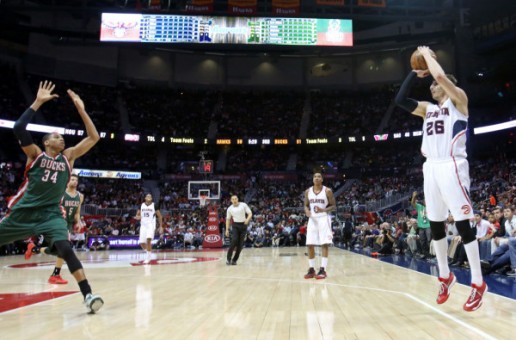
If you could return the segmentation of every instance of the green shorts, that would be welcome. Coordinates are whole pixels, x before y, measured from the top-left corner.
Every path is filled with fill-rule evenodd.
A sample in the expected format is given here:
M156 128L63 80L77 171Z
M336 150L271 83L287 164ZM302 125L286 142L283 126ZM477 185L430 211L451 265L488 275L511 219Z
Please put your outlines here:
M69 240L69 234L67 228L67 223L63 217L59 208L49 207L45 208L24 208L12 210L8 215L0 221L0 246L6 244L19 240L25 239L29 237L42 234L47 240L52 249L54 242L64 240Z

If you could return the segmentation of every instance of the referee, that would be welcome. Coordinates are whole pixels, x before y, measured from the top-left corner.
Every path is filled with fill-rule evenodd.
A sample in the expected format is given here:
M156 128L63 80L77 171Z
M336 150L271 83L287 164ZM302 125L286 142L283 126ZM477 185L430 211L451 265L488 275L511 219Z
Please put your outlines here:
M228 251L226 265L236 265L241 251L243 247L248 225L252 217L252 213L247 204L239 201L237 196L233 195L231 198L232 205L228 207L226 218L226 229L225 233L226 237L229 237L229 231L231 220L233 220L231 243ZM232 260L232 254L236 247L235 255Z

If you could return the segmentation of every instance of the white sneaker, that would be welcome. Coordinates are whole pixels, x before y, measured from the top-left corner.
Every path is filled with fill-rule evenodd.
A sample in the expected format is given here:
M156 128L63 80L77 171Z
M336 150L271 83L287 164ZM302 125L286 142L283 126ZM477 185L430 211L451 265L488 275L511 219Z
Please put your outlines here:
M146 259L142 262L145 264L151 263L150 262L152 258L152 254L151 252L147 252L146 257Z
M100 296L91 294L92 293L88 293L85 298L84 303L85 304L87 309L88 309L88 312L93 314L95 313L103 306L104 302L102 298Z

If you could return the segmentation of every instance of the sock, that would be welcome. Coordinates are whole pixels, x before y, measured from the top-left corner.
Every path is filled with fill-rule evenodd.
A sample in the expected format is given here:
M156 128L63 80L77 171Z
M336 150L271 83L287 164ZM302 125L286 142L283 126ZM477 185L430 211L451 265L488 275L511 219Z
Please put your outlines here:
M315 258L313 259L309 259L309 266L310 268L314 268L315 266Z
M327 257L322 257L321 260L321 266L322 268L326 268L327 267L328 259Z
M446 238L443 238L437 241L435 240L432 241L438 265L439 271L439 276L442 278L448 278L450 274L447 257L448 243Z
M480 263L479 250L478 242L476 240L464 245L465 250L466 252L471 273L471 282L478 286L482 284L483 280Z
M79 286L84 298L87 296L85 295L92 293L92 291L87 279L86 279L79 282L78 283Z
M53 272L52 275L53 276L61 275L60 274L61 268L55 267Z

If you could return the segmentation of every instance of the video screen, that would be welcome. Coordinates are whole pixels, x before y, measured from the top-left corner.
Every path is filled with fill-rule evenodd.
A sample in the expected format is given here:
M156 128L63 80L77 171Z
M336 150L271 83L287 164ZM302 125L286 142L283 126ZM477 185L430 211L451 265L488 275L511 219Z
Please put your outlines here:
M256 45L287 45L310 46L353 46L352 20L336 19L301 18L251 17L223 17L188 15L133 14L111 13L103 13L101 26L100 41L111 42L173 43L241 44Z

